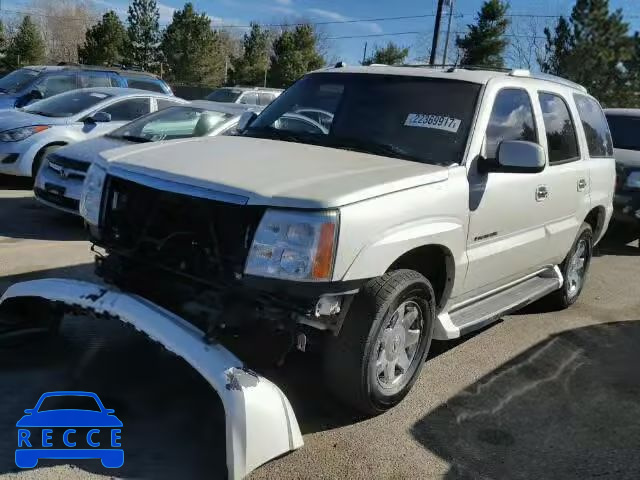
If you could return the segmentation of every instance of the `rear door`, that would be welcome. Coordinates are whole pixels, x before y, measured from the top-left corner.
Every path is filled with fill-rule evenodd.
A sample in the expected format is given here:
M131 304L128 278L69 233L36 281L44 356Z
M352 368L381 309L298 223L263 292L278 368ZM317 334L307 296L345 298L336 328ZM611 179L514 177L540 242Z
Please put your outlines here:
M134 97L130 98L120 99L98 109L93 112L102 111L110 114L112 119L110 122L92 123L88 125L84 125L82 131L86 138L90 138L108 133L127 123L151 112L151 97Z

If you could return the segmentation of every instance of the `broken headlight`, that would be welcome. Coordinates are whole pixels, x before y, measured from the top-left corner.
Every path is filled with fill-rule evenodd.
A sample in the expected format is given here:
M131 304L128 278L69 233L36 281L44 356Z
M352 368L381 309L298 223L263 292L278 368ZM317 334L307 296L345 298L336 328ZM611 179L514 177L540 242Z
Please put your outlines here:
M106 171L102 168L94 164L92 164L88 171L84 181L79 208L81 216L89 223L95 226L99 226L101 204L103 187L106 179Z
M327 281L331 279L337 241L338 221L338 213L333 211L323 212L301 212L271 209L266 211L257 230L246 262L245 273L251 275L295 280L318 281Z

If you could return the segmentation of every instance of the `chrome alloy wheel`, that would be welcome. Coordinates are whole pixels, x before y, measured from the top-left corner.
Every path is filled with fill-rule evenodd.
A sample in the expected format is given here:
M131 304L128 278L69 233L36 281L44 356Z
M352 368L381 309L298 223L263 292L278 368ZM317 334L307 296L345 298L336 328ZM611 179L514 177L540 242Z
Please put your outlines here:
M567 272L567 277L565 280L567 283L567 293L569 297L574 297L579 293L583 283L589 255L589 249L586 238L579 241L573 254L569 261Z

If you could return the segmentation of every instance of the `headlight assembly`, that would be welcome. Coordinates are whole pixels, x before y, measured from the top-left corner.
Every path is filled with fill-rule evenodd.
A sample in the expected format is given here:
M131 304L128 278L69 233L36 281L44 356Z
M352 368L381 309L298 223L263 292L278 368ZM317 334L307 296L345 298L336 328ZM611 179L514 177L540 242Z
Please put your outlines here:
M338 213L333 211L321 212L305 212L269 209L265 213L256 232L245 267L245 273L250 275L304 281L327 281L331 279L336 248L338 225Z
M103 188L106 177L106 171L102 168L94 164L92 164L87 173L84 182L79 206L80 214L87 222L95 226L99 226L101 204Z
M14 142L21 141L35 134L46 130L50 128L49 126L41 125L37 125L35 126L31 126L18 128L1 132L0 133L0 142Z
M630 173L626 180L625 185L627 188L640 189L640 171L635 171Z

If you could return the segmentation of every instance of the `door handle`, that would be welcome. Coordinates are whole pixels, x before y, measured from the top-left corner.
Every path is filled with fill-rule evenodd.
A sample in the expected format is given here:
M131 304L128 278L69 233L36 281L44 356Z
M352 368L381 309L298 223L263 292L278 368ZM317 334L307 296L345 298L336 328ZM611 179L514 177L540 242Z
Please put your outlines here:
M536 192L536 200L539 202L546 200L549 196L549 191L546 185L541 185L537 187Z
M577 184L577 188L578 192L581 192L585 190L587 186L587 182L586 179L582 178L578 180Z

